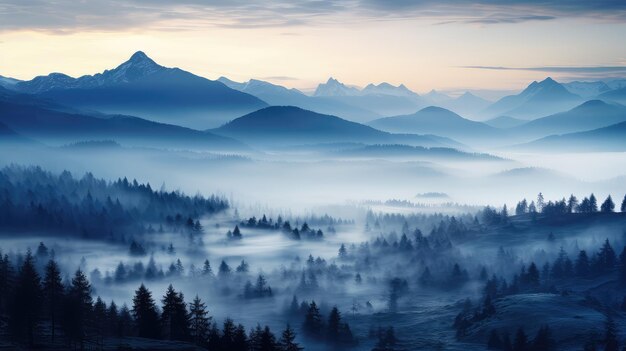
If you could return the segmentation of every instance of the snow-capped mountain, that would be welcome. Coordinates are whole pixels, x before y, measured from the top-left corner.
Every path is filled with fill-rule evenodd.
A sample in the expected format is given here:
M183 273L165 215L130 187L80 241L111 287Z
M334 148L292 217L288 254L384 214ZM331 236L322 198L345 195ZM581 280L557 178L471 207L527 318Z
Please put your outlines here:
M345 96L356 96L361 95L360 90L355 87L348 86L331 77L330 77L326 83L319 84L313 96L324 96L328 97Z

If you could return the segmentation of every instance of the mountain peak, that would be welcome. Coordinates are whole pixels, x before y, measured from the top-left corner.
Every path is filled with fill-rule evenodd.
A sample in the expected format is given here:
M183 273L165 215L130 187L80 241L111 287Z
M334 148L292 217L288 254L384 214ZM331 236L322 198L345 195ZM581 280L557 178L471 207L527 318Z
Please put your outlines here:
M130 57L129 61L137 61L150 60L150 58L142 51L137 51Z

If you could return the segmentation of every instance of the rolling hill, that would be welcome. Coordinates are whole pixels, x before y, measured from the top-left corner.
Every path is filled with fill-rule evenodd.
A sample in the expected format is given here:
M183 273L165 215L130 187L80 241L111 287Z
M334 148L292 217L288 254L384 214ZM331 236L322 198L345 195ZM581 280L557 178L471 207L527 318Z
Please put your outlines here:
M238 139L248 143L268 145L292 145L334 143L396 143L417 144L425 146L450 146L454 141L434 136L416 135L398 135L384 132L365 125L345 120L335 116L319 114L314 112L291 106L272 106L249 114L234 120L210 132Z
M626 121L626 106L616 104L612 104L599 100L590 100L568 111L559 113L534 120L510 130L517 136L525 138L537 138L555 134L562 134L585 131L599 128Z
M97 140L115 140L131 146L145 146L161 148L216 150L247 150L246 146L239 142L231 139L183 127L165 124L128 116L110 116L102 118L50 109L33 99L30 103L26 101L15 102L10 96L0 96L0 122L20 135L47 143L60 145L78 141Z
M144 117L153 120L196 128L207 128L219 125L237 116L268 106L265 102L251 95L229 88L220 82L209 80L177 68L167 68L159 65L142 52L138 51L130 59L114 69L90 76L75 78L59 73L36 77L32 80L15 83L14 88L19 91L34 94L51 99L61 104L77 108L98 111L111 114L128 114Z
M601 151L620 152L626 151L626 122L622 122L613 125L589 131L550 136L536 140L532 142L515 146L514 148L524 150L534 150L548 152L597 152Z
M373 127L389 132L402 133L429 134L433 134L456 139L462 142L499 136L502 132L494 128L483 123L469 120L462 117L451 111L438 107L430 106L410 115L397 116L378 119L368 123Z
M528 121L515 118L507 116L501 116L499 117L493 118L482 123L486 124L496 128L505 129L511 128L519 126L528 122Z
M619 103L626 104L626 87L622 87L617 89L606 92L598 96L599 99L604 99L610 101L618 102Z

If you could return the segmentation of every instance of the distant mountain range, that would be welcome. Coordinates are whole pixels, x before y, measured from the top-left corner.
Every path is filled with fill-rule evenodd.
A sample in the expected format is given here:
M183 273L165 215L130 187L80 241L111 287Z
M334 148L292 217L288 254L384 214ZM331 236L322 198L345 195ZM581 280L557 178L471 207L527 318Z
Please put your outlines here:
M480 161L503 161L503 159L489 154L464 152L453 148L434 147L430 148L397 144L386 144L382 145L367 145L330 152L332 156L367 158L381 158L385 159L394 158L419 159L424 160L436 160L465 161L469 160Z
M600 95L599 96L598 98L616 102L623 104L626 104L626 87L622 88L620 88L610 91L604 93Z
M562 84L568 91L584 98L593 98L605 92L612 90L607 83L600 81L586 82L576 81L571 82Z
M509 130L519 137L529 138L533 139L554 134L563 134L590 130L599 128L626 121L626 106L606 102L599 100L590 100L568 111L562 112L534 120Z
M109 116L100 118L76 113L72 113L50 108L47 103L31 96L15 93L7 94L5 90L5 94L0 94L0 123L16 133L25 137L54 145L60 145L78 141L99 140L114 140L132 146L144 146L162 148L242 151L249 150L245 145L232 139L178 126L160 123L129 116Z
M464 118L453 112L440 107L430 106L419 111L413 114L383 118L375 120L368 124L374 127L388 132L403 133L428 134L433 134L456 139L462 142L467 141L474 141L478 139L492 138L503 134L500 130L480 122L472 121Z
M524 150L535 150L545 152L597 152L601 151L622 152L626 151L626 122L623 122L601 128L588 131L558 135L549 136L532 142L515 146L514 148Z
M309 96L296 89L290 89L264 81L252 79L244 83L235 82L225 77L221 77L217 80L233 89L255 96L273 106L294 106L324 114L329 114L355 121L367 121L381 116L372 111L348 104L338 100L329 97L317 96Z
M501 116L499 117L493 118L482 123L486 124L496 128L505 129L511 128L519 126L528 122L529 121L506 116Z
M517 118L530 120L542 116L563 111L571 108L584 101L581 97L570 92L562 85L550 78L547 78L540 82L535 81L520 93L516 95L512 95L504 97L491 105L484 110L484 114L496 117L504 115Z
M114 69L90 76L75 78L59 73L36 77L29 81L17 82L14 87L18 91L38 95L72 107L108 113L137 115L158 121L196 128L206 128L219 125L233 118L266 106L265 102L251 95L229 88L220 82L208 80L177 68L167 68L159 65L142 52L136 52L131 58Z
M335 116L325 115L291 106L274 106L257 111L236 119L219 128L210 131L216 134L234 138L251 144L272 146L335 143L399 143L426 146L459 146L459 144L451 140L435 136L421 135L398 135L385 132L358 123L345 120Z
M411 91L403 85L398 86L394 86L388 83L381 83L377 85L369 84L362 90L355 87L346 85L331 77L326 83L319 84L313 95L315 97L322 97L370 111L380 116L387 116L396 114L411 113L427 105L426 101L417 94ZM361 123L367 120L360 119Z
M7 77L0 76L0 87L11 88L20 81L16 79Z

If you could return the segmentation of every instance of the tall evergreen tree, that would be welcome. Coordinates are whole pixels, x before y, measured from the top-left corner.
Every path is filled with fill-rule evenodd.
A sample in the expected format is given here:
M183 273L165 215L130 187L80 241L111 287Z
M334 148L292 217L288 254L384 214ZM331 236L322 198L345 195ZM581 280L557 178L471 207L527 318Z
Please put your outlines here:
M502 350L503 344L502 346L502 341L499 334L496 329L492 329L487 343L487 349L492 350Z
M610 315L607 316L605 324L604 349L606 351L619 351L619 343L617 337L617 328L615 323L613 319Z
M62 312L62 304L64 296L64 288L62 282L61 273L57 264L54 260L50 260L45 267L45 273L43 283L44 304L44 308L50 321L51 341L54 345L56 335L58 318Z
M590 271L590 264L588 256L585 250L581 250L577 258L575 265L575 272L577 276L581 277L585 277L589 275Z
M320 312L315 302L313 300L310 304L304 319L303 327L303 331L307 336L315 338L321 338L324 326Z
M232 349L234 351L249 351L250 347L246 333L245 328L242 324L239 324L236 328L234 333Z
M625 245L619 257L619 279L622 284L626 284L626 247Z
M208 338L208 334L212 317L208 315L208 311L206 310L206 306L200 299L197 294L193 301L190 305L190 331L191 337L193 341L196 345L201 345L205 344Z
M593 213L598 212L597 200L594 194L592 193L589 198L589 202L590 212Z
M528 347L528 339L526 334L523 328L521 327L517 330L513 344L513 351L527 351Z
M63 319L65 332L71 341L79 344L81 349L84 349L84 344L87 337L87 333L92 324L92 310L93 300L91 294L91 286L84 273L79 268L75 273L67 293Z
M182 292L176 292L170 283L162 300L162 307L161 322L163 329L163 337L170 340L178 340L183 341L189 339L189 317Z
M626 212L626 195L625 195L623 200L621 204L620 211L622 212Z
M26 342L29 347L33 347L38 334L38 326L41 320L43 297L40 278L36 270L33 256L29 249L19 270L15 284L14 298L12 303L9 324L10 330L16 340Z
M546 325L539 328L539 329L532 343L532 351L549 351L554 349L554 341L552 337L550 328Z
M280 351L300 351L304 349L298 345L300 344L295 342L296 334L288 323L286 327L282 333L281 337L279 341Z
M93 306L93 318L94 322L93 324L96 340L96 344L100 349L103 346L106 329L107 317L107 307L100 297L97 298Z
M601 212L606 213L610 213L614 212L615 206L615 205L610 195L608 195L608 196L601 206Z
M328 322L326 326L327 334L326 336L328 341L331 343L338 343L340 338L341 326L342 328L341 319L341 315L338 310L336 306L331 309L331 311L328 318Z
M146 288L144 284L142 284L136 291L133 300L133 307L132 312L136 325L137 331L137 335L141 337L158 339L160 335L159 320L158 312L151 292Z

